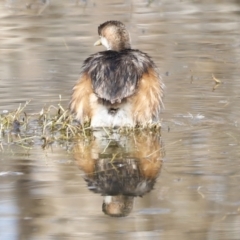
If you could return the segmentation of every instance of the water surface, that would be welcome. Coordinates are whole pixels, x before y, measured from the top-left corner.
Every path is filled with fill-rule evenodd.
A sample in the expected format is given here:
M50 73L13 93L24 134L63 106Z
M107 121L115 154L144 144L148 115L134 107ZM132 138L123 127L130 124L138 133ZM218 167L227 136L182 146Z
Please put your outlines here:
M148 53L159 67L166 86L164 103L165 109L162 114L162 129L160 138L151 141L157 143L139 145L139 150L156 152L158 143L161 149L155 158L164 163L153 167L160 171L151 174L157 178L152 189L142 197L135 197L132 209L127 217L112 218L102 212L103 196L88 189L86 180L87 174L86 169L92 167L95 154L103 153L109 141L98 138L90 146L80 141L72 142L55 142L43 151L40 139L33 139L31 148L17 144L4 145L0 155L0 239L123 239L192 239L214 239L219 240L240 239L240 200L239 182L240 178L239 125L240 110L239 103L240 92L239 67L240 61L239 18L240 8L239 1L192 1L188 0L178 1L70 1L45 1L1 0L0 5L0 112L11 111L27 101L31 100L26 110L29 113L39 112L45 106L60 103L67 108L72 86L77 81L83 60L92 53L104 49L92 47L97 38L97 26L106 20L114 19L123 21L131 32L132 46ZM138 166L131 160L143 157L135 154L133 150L137 143L128 138L117 140L117 148L124 149L126 154L121 156L134 167ZM79 144L90 157L80 157L89 160L85 166L76 154ZM222 82L216 86L214 78L218 79Z

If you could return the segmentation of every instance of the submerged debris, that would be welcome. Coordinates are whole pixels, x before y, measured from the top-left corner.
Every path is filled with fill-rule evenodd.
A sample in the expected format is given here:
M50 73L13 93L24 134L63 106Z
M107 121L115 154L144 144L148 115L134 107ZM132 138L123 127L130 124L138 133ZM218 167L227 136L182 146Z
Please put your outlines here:
M222 83L221 80L220 80L217 78L212 74L212 77L215 83L214 87L213 87L212 91L214 91L219 85L220 84Z

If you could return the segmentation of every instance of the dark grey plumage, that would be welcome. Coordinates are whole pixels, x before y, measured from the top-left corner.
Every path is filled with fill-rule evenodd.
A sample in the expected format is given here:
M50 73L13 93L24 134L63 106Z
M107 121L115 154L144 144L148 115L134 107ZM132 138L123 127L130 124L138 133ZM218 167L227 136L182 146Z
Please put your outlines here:
M156 68L154 63L148 55L138 50L129 49L125 49L121 51L112 51L112 50L100 52L92 55L88 58L85 61L82 68L82 73L86 73L90 76L94 93L100 98L108 101L112 104L116 103L120 103L123 99L128 97L132 95L136 92L139 81L144 73L147 73L149 69Z

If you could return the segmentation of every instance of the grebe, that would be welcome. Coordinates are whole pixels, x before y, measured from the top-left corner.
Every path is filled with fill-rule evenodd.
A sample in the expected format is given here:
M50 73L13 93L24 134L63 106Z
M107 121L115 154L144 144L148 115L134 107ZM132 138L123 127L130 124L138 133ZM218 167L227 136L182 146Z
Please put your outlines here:
M162 99L164 86L155 64L147 54L135 49L131 49L130 38L129 34L124 24L118 21L106 21L98 27L99 40L94 44L95 46L102 45L106 47L108 51L103 51L92 55L84 61L78 83L74 86L70 106L70 110L76 114L76 118L83 126L85 122L90 122L90 127L109 127L124 126L133 127L138 125L147 126L153 123L157 123L160 119L160 111L163 106Z

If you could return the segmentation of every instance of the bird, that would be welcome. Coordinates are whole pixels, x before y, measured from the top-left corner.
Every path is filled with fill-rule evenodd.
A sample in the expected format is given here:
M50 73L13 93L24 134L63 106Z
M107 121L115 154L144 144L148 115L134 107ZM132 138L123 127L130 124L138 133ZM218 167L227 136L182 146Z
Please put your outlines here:
M83 127L85 123L89 123L90 127L96 128L101 127L132 127L141 126L145 127L160 121L160 111L164 108L163 101L163 95L164 85L157 66L148 54L136 49L131 49L131 44L130 35L125 25L121 21L111 20L103 23L99 25L98 30L99 39L94 44L94 46L102 45L107 49L93 54L84 61L82 66L79 80L73 88L69 108L75 115L77 119Z

